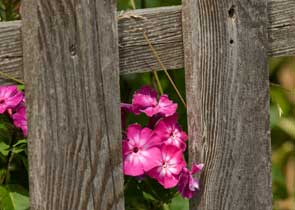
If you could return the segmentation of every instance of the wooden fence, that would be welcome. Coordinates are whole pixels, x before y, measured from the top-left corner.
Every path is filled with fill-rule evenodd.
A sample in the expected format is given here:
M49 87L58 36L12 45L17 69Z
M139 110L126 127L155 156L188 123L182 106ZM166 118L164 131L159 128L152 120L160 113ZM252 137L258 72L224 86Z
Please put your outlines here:
M125 74L148 71L152 68L161 69L148 47L143 35L145 31L167 69L177 69L185 67L187 104L188 105L189 155L190 161L205 162L205 168L201 178L202 190L197 197L190 202L190 209L215 210L272 210L271 173L271 157L269 119L269 89L267 61L268 56L287 56L295 54L295 0L184 0L182 6L138 10L117 14L115 0L66 1L60 0L25 0L23 4L22 13L23 17L22 21L0 23L0 70L25 81L29 123L29 146L31 210L92 210L123 210L124 206L119 99L119 74ZM8 84L12 81L1 79L1 84Z

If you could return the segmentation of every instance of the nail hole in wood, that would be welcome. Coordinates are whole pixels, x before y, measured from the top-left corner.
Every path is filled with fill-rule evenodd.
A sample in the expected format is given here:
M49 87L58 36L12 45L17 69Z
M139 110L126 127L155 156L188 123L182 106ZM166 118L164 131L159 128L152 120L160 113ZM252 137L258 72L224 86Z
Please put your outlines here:
M73 43L72 46L71 44L69 49L71 56L75 56L76 54L76 47Z
M232 5L228 12L228 14L230 18L234 18L235 14L235 5Z
M234 42L234 40L232 39L230 39L230 44L233 44Z

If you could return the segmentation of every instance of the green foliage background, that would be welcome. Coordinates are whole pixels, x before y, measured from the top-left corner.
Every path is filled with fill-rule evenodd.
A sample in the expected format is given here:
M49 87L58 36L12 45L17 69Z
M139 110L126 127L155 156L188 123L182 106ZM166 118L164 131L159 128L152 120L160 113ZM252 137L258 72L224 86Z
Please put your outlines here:
M272 58L269 60L270 78L270 109L272 149L273 194L274 210L295 210L295 57L284 57L282 58ZM27 205L28 191L26 164L22 164L19 162L23 158L16 158L15 163L11 166L11 170L17 170L17 175L11 179L9 183L2 184L0 187L0 210L4 204L13 206L8 210L23 209ZM155 82L152 73L144 73L125 76L121 76L121 100L124 102L130 102L132 93L144 84L155 86ZM129 0L118 0L118 10L123 10L132 9L133 5L139 8L167 6L181 4L181 0L134 0L134 4ZM19 12L20 0L0 0L0 21L6 21L15 20L20 18ZM160 80L164 90L175 101L179 103L179 107L178 111L181 123L186 129L186 112L170 84L163 73L159 72ZM178 70L172 70L170 73L181 93L185 97L184 71ZM3 160L6 148L3 142L7 140L5 127L2 126L4 121L0 121L0 152L0 156ZM184 210L188 209L188 202L178 197L177 197L168 208L172 210ZM2 168L5 164L0 161L0 179L3 172ZM25 155L25 149L17 155ZM129 118L129 123L136 119Z

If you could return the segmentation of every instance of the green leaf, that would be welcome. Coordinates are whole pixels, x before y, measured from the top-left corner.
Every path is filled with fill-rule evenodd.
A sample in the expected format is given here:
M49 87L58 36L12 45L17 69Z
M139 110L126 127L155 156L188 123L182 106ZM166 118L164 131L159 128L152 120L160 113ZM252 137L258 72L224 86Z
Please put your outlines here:
M25 88L24 85L17 85L18 90L20 91L24 91Z
M29 208L29 198L27 190L26 190L22 187L18 185L8 185L4 186L0 186L0 210L28 210Z
M27 141L28 140L25 139L17 141L17 143L13 145L13 150L11 151L15 154L19 153L26 150L27 146Z
M277 126L287 133L289 135L294 139L295 139L295 120L292 118L283 118L278 122Z
M179 193L178 195L177 193L177 196L173 198L171 203L169 205L170 210L188 210L189 208L189 200L187 199L182 198Z
M10 146L3 142L0 142L0 153L5 156L7 156L9 153Z

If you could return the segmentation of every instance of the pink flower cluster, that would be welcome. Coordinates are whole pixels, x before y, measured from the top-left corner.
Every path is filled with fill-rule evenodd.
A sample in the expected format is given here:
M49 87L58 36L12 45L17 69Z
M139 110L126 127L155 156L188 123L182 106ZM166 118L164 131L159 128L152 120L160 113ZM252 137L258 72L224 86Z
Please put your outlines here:
M187 168L183 153L186 149L186 142L188 138L187 134L183 131L178 123L177 114L176 115L177 104L170 100L167 95L163 95L158 98L156 91L147 86L144 86L133 94L132 104L121 104L122 116L122 123L125 128L125 117L128 112L137 115L143 113L148 116L150 121L146 127L143 127L137 123L129 125L123 137L123 169L125 175L134 176L139 176L146 175L158 181L165 189L172 188L177 186L179 191L184 198L192 198L195 191L199 190L199 181L193 178L194 174L202 170L204 164L194 164L191 171Z
M27 128L27 124L25 102L24 94L23 92L18 90L16 86L0 86L0 114L2 114L6 113L12 118L14 125L22 130L24 136L26 137L28 132Z

